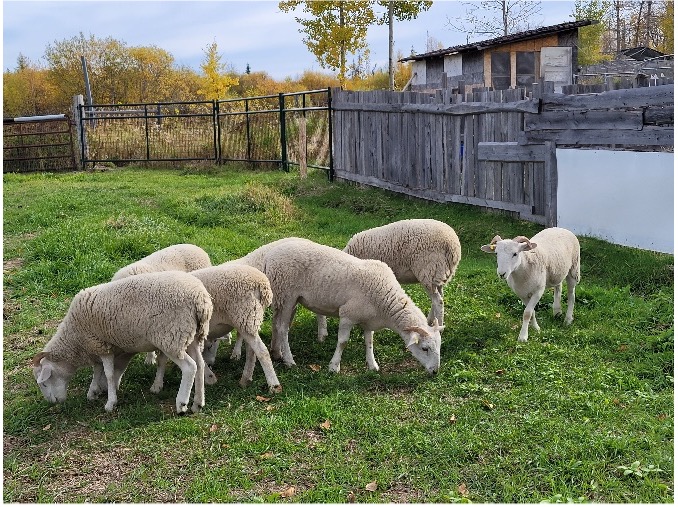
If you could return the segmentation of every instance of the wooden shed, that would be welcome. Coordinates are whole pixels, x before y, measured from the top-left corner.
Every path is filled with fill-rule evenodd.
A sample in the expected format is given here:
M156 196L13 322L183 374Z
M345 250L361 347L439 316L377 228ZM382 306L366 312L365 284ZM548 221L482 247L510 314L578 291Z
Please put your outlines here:
M419 91L452 88L458 88L461 81L467 92L470 88L485 87L500 90L516 87L530 88L541 77L556 83L556 89L568 84L572 84L572 77L576 70L578 38L578 28L597 23L597 21L579 20L530 30L482 41L460 45L403 58L401 62L412 62L412 79L410 83L410 89Z

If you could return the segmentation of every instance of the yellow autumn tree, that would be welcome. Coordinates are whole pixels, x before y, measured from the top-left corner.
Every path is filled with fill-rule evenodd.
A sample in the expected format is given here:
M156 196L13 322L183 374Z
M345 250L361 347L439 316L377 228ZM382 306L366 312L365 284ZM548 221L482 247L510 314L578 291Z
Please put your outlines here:
M205 58L201 66L203 73L201 86L197 93L207 100L217 100L225 98L229 90L233 86L238 85L238 78L227 73L226 65L221 62L221 56L218 52L216 40L204 50L205 54Z

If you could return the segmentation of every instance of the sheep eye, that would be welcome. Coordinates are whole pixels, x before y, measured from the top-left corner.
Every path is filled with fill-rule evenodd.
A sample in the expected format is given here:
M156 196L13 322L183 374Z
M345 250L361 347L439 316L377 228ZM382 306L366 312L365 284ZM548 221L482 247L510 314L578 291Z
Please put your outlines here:
M429 347L427 346L422 346L421 349L423 351L427 353L428 353L429 349Z
M513 253L513 257L516 257L517 255L517 253Z

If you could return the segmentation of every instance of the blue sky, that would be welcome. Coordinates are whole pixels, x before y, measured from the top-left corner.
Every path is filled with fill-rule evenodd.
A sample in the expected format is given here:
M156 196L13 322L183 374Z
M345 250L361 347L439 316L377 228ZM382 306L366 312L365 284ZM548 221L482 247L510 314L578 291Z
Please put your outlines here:
M305 70L323 70L303 43L293 13L282 13L278 8L278 2L266 0L253 1L35 1L3 1L3 70L14 69L20 52L35 63L41 63L46 45L76 37L80 32L102 39L109 36L130 46L157 46L172 53L177 64L189 66L198 71L207 46L216 40L223 62L233 66L238 72L244 72L247 64L255 71L266 71L276 79L299 76ZM446 21L465 12L463 2L435 0L432 7L413 21L397 22L395 26L395 48L407 56L413 47L416 53L426 52L427 34L447 46L466 43L466 35L452 30ZM572 21L573 1L543 1L541 15L534 18L537 25L548 25ZM374 26L368 32L371 66L385 67L388 60L388 32L386 27Z

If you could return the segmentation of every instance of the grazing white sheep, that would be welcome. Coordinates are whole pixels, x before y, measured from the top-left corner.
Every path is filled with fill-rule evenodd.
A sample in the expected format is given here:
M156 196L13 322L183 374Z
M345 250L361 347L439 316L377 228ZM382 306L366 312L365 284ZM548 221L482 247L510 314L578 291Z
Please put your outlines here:
M131 276L144 273L174 270L188 272L211 266L211 262L208 255L204 250L197 246L192 244L175 244L157 251L143 258L120 269L113 276L112 281L118 280Z
M264 318L265 309L271 304L272 294L268 278L260 271L247 265L231 264L205 268L189 273L201 281L211 296L214 308L210 322L207 342L218 343L216 339L235 328L240 339L244 339L247 346L247 360L240 383L243 387L251 382L256 359L261 363L269 387L272 392L282 391L267 348L259 336L259 330ZM162 388L165 365L167 360L163 354L159 354L157 374L151 392L159 392Z
M65 401L68 382L79 368L92 365L95 371L87 399L94 399L100 394L101 376L105 374L108 398L105 408L110 413L117 403L117 389L120 378L129 360L135 353L160 350L181 368L182 378L176 401L177 414L186 413L192 385L195 384L192 412L198 412L204 405L204 378L202 352L202 344L208 333L213 307L209 294L199 279L177 270L138 275L84 289L73 298L66 316L42 351L33 358L33 373L43 395L50 403Z
M497 255L497 272L500 277L506 280L509 286L525 305L522 325L518 339L521 343L528 340L528 324L538 331L539 327L536 319L535 308L547 287L554 287L553 315L561 314L562 281L566 280L568 289L565 321L567 325L572 324L575 299L575 286L580 280L580 248L578 240L574 234L566 229L554 227L543 230L530 239L520 235L512 240L503 239L499 236L495 236L490 244L481 246L481 250Z
M289 238L271 247L264 245L265 253L253 251L250 258L264 259L261 266L269 280L273 293L273 335L271 345L272 358L281 358L288 366L295 365L289 345L288 336L289 327L298 303L319 314L339 317L339 337L337 346L329 367L331 371L339 372L342 353L354 325L360 325L364 333L368 368L375 371L379 369L373 354L373 332L386 327L399 334L414 357L431 373L435 373L440 367L441 326L435 322L429 327L425 315L416 306L398 283L391 269L381 261L359 259L340 250L298 238Z
M192 244L175 244L162 249L155 252L118 270L113 276L112 281L121 279L140 274L146 273L175 270L187 272L211 266L211 261L207 253L201 248ZM155 364L156 360L156 351L146 353L145 364ZM209 371L208 380L211 384L217 381L209 369L205 371Z
M374 259L383 261L391 268L400 283L421 283L431 300L431 309L428 316L428 324L431 325L436 318L439 323L444 323L444 311L443 288L454 275L461 258L461 246L457 235L453 228L442 222L431 219L409 219L395 222L355 234L348 242L343 251L361 259ZM318 315L318 339L322 342L327 335L327 319Z

